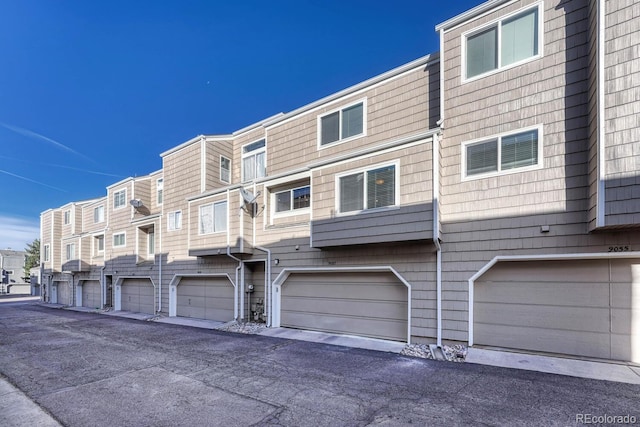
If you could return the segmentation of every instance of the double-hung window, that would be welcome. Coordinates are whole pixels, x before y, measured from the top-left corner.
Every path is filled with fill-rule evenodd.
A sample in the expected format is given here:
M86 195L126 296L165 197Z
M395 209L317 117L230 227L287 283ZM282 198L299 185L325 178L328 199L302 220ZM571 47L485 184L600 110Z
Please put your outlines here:
M220 156L220 180L225 183L230 183L230 182L231 160L223 156Z
M319 117L319 121L320 137L319 135L320 146L323 146L354 137L359 136L364 134L365 126L365 103L362 101L357 103Z
M275 193L275 212L280 213L293 211L308 208L310 207L310 186L301 187Z
M113 246L116 247L124 247L126 244L126 237L125 233L118 233L113 235Z
M541 35L539 17L539 5L535 7L505 18L485 27L467 34L463 36L466 53L465 58L466 67L464 71L466 80L474 77L537 57L540 53Z
M97 223L104 222L104 205L97 206L99 207L94 208L94 223Z
M242 148L242 178L243 182L254 180L254 179L264 177L266 174L266 143L264 139L247 145Z
M45 244L43 249L43 262L49 262L50 260L50 246L49 244Z
M156 180L156 195L157 205L162 205L163 201L163 178L161 178Z
M397 200L398 196L396 188L397 178L397 168L395 164L381 167L352 174L340 176L338 179L338 194L339 212L355 212L364 210L394 206L398 204Z
M507 134L481 141L463 144L464 154L464 177L494 175L516 169L536 167L541 164L541 144L539 140L539 128L515 133Z
M63 214L63 221L64 225L69 225L71 222L71 210L65 210Z
M227 230L227 202L225 201L199 206L199 234L208 234L218 232L223 232Z
M73 244L67 244L66 247L66 259L67 261L75 259L75 244L71 243Z
M117 209L125 207L127 202L126 201L126 189L122 189L114 193L114 209Z
M168 231L173 231L181 229L181 224L182 218L181 211L176 211L172 212L167 213L167 225Z

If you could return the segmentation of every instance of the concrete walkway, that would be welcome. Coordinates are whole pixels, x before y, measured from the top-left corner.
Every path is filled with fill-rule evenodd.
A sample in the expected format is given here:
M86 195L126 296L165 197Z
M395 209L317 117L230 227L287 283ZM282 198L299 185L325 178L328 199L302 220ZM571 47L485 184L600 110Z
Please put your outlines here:
M2 408L0 411L0 425L7 427L23 427L27 426L38 427L57 427L62 426L58 422L47 413L22 392L7 381L4 377L0 376L0 402L2 402Z
M531 354L471 348L467 352L466 362L471 363L494 366L550 373L569 376L634 384L640 384L640 366L634 366L622 363L608 362L602 362L555 357Z

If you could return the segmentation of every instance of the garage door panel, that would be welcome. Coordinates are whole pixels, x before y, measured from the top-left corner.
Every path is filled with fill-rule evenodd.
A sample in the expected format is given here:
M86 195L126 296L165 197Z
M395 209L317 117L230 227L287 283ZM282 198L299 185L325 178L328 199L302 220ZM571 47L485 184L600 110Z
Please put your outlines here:
M547 304L556 305L602 307L609 307L609 292L605 282L599 283L582 283L570 281L559 284L559 283L532 282L528 281L523 282L519 280L515 281L486 282L483 278L476 288L474 299L479 302L488 302L509 303L523 301L523 295L526 295L526 303L541 305Z
M382 339L397 340L398 334L406 338L407 326L406 322L400 321L394 322L386 319L351 317L345 316L336 316L326 315L310 317L308 313L300 312L288 312L286 318L282 318L282 326L286 326L295 325L295 328L351 335L365 336Z
M485 328L481 327L476 332L479 340L492 346L523 349L528 350L579 355L597 358L610 358L610 335L606 333L581 332L555 329L536 329L502 325L491 325ZM524 341L523 337L528 337Z
M322 298L322 301L312 298L290 297L282 297L282 305L288 307L295 307L296 311L305 312L312 314L319 314L326 313L332 315L374 317L403 320L407 320L407 306L406 302L397 302L357 300L353 299L348 300L332 298Z
M177 287L177 302L176 313L178 316L195 318L208 320L225 321L233 320L234 314L234 290L233 286L226 277L204 277L200 278L182 278Z
M392 273L352 272L340 273L304 273L291 274L282 286L280 322L282 326L288 327L403 341L407 340L408 318L408 294L406 286Z
M555 283L568 281L581 282L609 282L608 264L608 260L576 260L574 261L549 261L543 262L544 268L531 271L531 262L525 261L513 261L497 265L482 276L482 281L490 281L499 280L506 275L513 277L518 277L520 281L543 282L548 282Z
M406 288L402 289L397 285L365 283L361 283L333 282L335 283L319 282L315 283L311 282L298 283L296 279L296 287L286 290L288 296L308 297L327 296L344 299L365 300L373 301L383 299L390 301L406 301L407 295Z
M99 308L101 304L101 289L99 281L90 280L82 281L82 304L84 307L95 308Z
M531 328L553 328L562 323L562 329L576 331L589 331L609 333L609 308L587 308L577 307L516 304L484 303L478 303L474 312L475 322L485 324L499 324L494 321L501 319L496 314L508 319L510 325Z
M535 262L499 263L477 281L474 290L474 342L478 344L538 351L563 353L582 356L640 362L640 303L640 259L606 259L604 260ZM545 281L550 278L557 278L555 282Z
M69 300L70 292L69 286L67 282L57 282L57 303L59 304L68 305L70 304Z
M152 282L148 279L123 279L120 290L121 300L121 310L149 314L155 314L154 288Z
M640 308L635 309L611 309L611 332L621 334L630 334L635 331L640 331Z

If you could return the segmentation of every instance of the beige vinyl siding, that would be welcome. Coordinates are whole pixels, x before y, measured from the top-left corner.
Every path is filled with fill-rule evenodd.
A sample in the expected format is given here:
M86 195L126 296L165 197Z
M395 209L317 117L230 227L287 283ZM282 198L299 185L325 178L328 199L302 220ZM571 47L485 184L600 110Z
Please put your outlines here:
M189 250L215 249L219 249L226 254L227 240L227 231L210 233L204 234L200 234L200 207L222 202L227 202L227 206L229 206L226 192L215 196L199 199L189 204L189 214L188 223L184 221L183 226L188 226L189 238ZM229 223L226 228L229 229Z
M589 93L593 94L588 74L589 38L587 33L590 23L586 2L544 2L544 42L542 58L462 84L460 65L461 34L533 2L517 1L445 33L444 57L445 64L445 129L441 152L441 188L440 207L443 237L443 339L467 340L468 310L468 279L495 256L506 255L606 252L612 247L627 247L631 250L640 250L640 237L637 233L619 234L588 234L589 207L594 203L589 175L593 152L589 147ZM543 149L543 169L461 181L461 146L463 142L512 131L534 125L542 125ZM540 233L543 225L551 227L549 233Z
M354 160L334 166L328 166L314 170L312 194L313 212L312 229L314 247L320 247L372 243L432 239L433 220L431 187L432 183L431 161L431 140L413 146ZM396 196L400 206L377 210L363 211L357 214L339 213L336 198L336 182L342 174L347 174L351 171L367 170L395 163L399 192Z
M205 191L211 191L231 184L220 180L220 156L223 156L229 159L233 159L233 145L232 141L207 141L206 146L206 186ZM230 176L232 183L233 181L233 171L231 171ZM232 161L231 167L234 168L236 162Z
M132 209L133 217L134 220L143 218L151 213L152 202L151 187L151 180L147 177L143 177L141 178L135 178L132 185L133 190L131 194L127 194L127 205L131 208L130 201L134 199L140 200L142 202L142 206L138 208ZM153 182L154 189L153 190L153 195L155 198L155 179Z
M606 226L640 225L640 179L638 175L640 168L640 81L637 77L640 73L640 14L640 2L613 1L605 1L606 21L607 27L605 33L605 117L606 199Z
M267 146L268 170L271 175L295 169L320 159L329 158L421 132L435 126L436 116L430 114L437 112L437 100L433 94L437 94L437 80L438 65L434 64L426 68L422 66L402 76L385 82L376 87L346 97L338 101L330 103L316 110L306 112L289 120L276 124L268 129L269 137ZM351 105L366 98L366 110L365 136L355 138L347 142L329 144L318 150L318 117L339 108Z
M201 187L201 143L198 141L164 157L164 191L162 240L163 252L172 254L169 261L188 259L187 239L188 235L188 204L186 198L200 193ZM173 231L167 231L167 213L178 211L182 211L182 229Z
M41 219L40 223L41 231L41 261L44 265L44 270L52 270L54 263L53 256L54 252L57 252L56 244L52 238L52 229L54 221L54 211L52 209L41 214ZM44 259L44 249L43 249L45 245L49 245L49 261L45 262Z
M150 197L149 207L150 205L150 213L161 213L163 204L158 204L157 193L157 181L163 178L162 170L155 173L151 174L149 178L150 194L149 199ZM164 195L164 189L163 191L163 197Z

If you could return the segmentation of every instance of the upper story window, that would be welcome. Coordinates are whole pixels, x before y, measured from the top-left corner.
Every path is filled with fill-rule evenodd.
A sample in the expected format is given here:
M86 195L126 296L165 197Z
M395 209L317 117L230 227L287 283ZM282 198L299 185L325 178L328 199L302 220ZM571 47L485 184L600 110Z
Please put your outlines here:
M199 234L208 234L218 232L223 232L227 230L227 202L225 201L199 206Z
M181 211L176 211L172 212L167 213L167 227L168 231L174 231L180 229L181 229L182 216Z
M541 37L539 15L539 5L535 7L500 20L490 25L463 35L465 51L465 78L469 79L537 57L540 53Z
M243 182L266 176L266 144L264 139L247 145L242 148L242 178Z
M163 178L161 178L156 181L156 196L157 204L160 205L163 203Z
M43 262L49 262L50 260L50 246L49 244L45 244L43 248Z
M319 143L320 147L359 136L364 134L365 124L365 102L363 101L357 103L319 117Z
M116 247L124 247L126 244L126 235L123 231L122 233L118 233L113 235L113 246Z
M122 189L114 193L114 209L117 209L125 207L127 202L126 201L126 189Z
M71 222L71 210L65 210L63 214L63 221L64 225L69 225Z
M301 187L275 193L274 197L275 199L275 212L280 213L293 211L310 207L310 186Z
M226 183L230 183L230 182L231 160L223 156L220 156L220 179L221 181Z
M75 244L71 243L73 244L67 244L66 247L66 259L67 261L75 259Z
M104 235L96 235L94 239L94 254L100 254L104 253Z
M531 169L541 166L542 148L539 128L498 136L479 141L474 141L463 144L463 160L464 167L463 178L469 177L493 175L510 172L514 170L524 168Z
M104 207L105 206L101 205L94 208L94 223L97 223L104 222Z
M395 164L380 167L351 174L340 176L338 179L338 194L339 212L356 212L371 209L389 207L398 205L398 192L396 187L398 182L397 175L398 169Z

